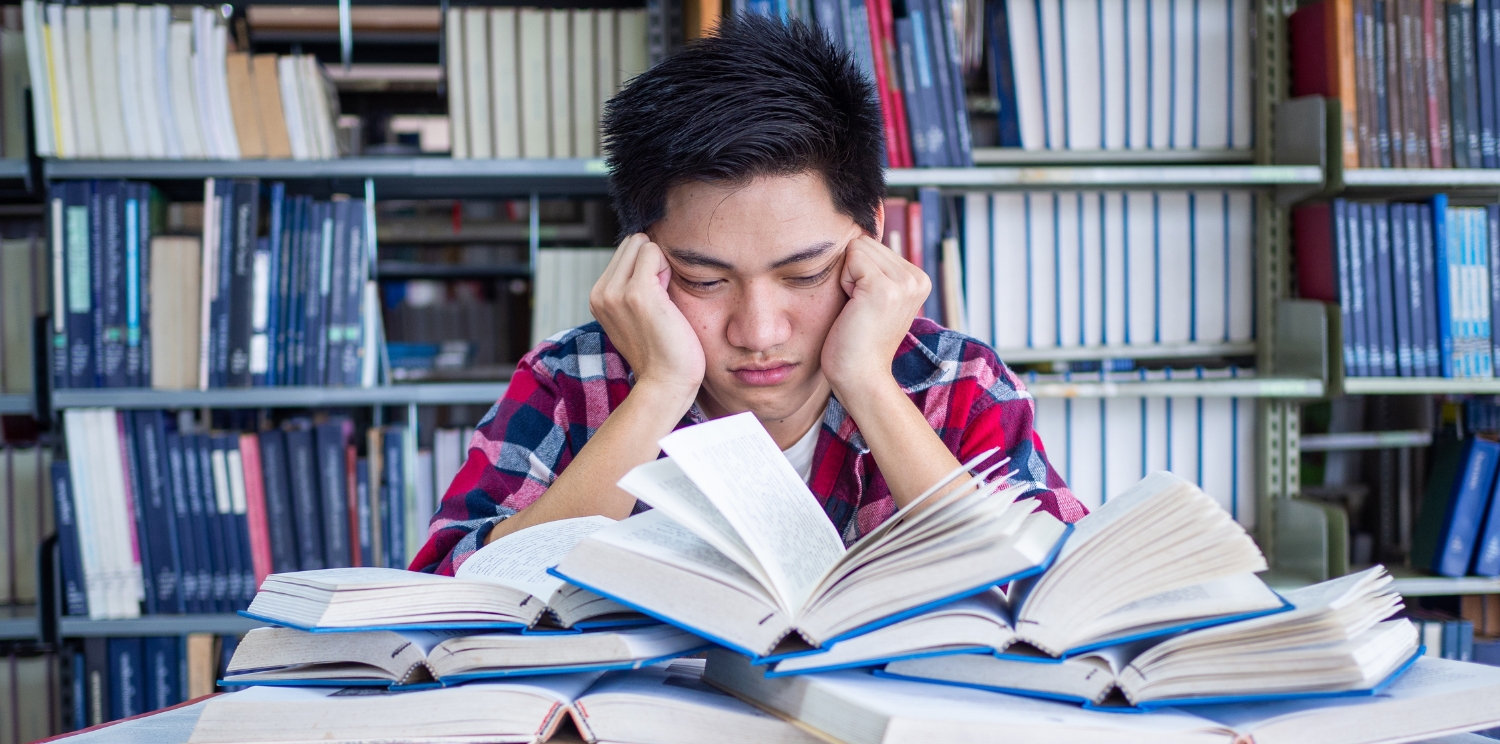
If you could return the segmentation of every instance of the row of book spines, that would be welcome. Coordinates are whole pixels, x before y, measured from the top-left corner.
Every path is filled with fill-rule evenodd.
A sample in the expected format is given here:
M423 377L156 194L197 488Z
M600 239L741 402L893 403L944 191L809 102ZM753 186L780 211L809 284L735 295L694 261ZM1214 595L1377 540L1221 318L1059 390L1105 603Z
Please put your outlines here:
M162 411L115 413L124 436L121 480L128 484L135 516L131 524L109 526L78 512L98 505L73 487L77 471L67 462L53 463L51 475L60 544L66 614L99 616L89 606L101 600L82 556L79 541L99 537L83 534L82 524L129 531L128 541L138 547L145 613L224 612L245 608L260 583L269 573L344 566L375 565L403 568L411 550L404 536L410 529L405 428L397 426L371 432L373 446L385 445L373 467L349 442L347 422L338 421L313 427L301 422L258 433L182 434L168 431ZM69 436L86 437L78 427L70 427ZM372 499L371 483L382 493Z
M1345 167L1468 168L1500 168L1500 39L1492 30L1500 30L1500 3L1487 0L1324 0L1301 8L1289 18L1293 65L1293 95L1322 95L1339 100L1341 155Z
M89 638L76 645L69 645L65 658L71 689L72 710L66 711L68 729L77 730L162 709L215 692L216 684L239 642L238 636L194 633L183 636Z
M1500 267L1489 255L1500 243L1500 207L1449 207L1441 195L1430 204L1334 202L1300 207L1292 213L1300 296L1340 304L1344 363L1347 376L1493 377L1495 330L1491 321L1499 298L1490 291L1500 284L1494 274Z

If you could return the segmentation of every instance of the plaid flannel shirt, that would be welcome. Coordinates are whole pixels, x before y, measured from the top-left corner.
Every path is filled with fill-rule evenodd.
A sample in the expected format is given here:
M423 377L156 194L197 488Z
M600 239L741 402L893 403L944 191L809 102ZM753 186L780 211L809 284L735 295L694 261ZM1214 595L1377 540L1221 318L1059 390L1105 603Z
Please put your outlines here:
M550 337L522 359L507 391L479 423L470 443L468 459L448 488L430 524L427 542L413 559L410 569L450 575L481 546L494 525L534 502L574 458L631 389L634 379L628 365L595 322ZM1069 523L1087 513L1049 463L1034 427L1034 402L1019 380L985 344L919 317L900 346L892 362L894 376L950 450L963 462L994 446L1001 450L980 467L1010 457L1003 470L1047 511ZM836 398L831 398L820 427L809 486L848 545L897 511L887 484L851 417ZM676 428L707 420L695 404Z

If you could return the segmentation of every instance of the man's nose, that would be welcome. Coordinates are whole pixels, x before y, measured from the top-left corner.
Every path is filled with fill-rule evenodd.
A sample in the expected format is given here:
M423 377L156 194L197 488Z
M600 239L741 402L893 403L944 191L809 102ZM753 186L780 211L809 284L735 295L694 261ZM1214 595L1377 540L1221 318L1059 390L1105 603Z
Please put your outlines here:
M767 351L788 341L791 334L791 323L783 303L777 299L775 289L752 283L744 288L727 327L728 341L736 347L757 352Z

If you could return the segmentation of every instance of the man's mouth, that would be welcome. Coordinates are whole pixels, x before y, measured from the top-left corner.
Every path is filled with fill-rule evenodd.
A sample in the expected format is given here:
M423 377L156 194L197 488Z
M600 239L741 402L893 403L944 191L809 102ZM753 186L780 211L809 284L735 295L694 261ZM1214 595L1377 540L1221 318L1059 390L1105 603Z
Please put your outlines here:
M766 365L752 365L733 370L732 374L743 384L754 386L769 386L778 384L788 379L796 367L794 363L778 362L773 362Z

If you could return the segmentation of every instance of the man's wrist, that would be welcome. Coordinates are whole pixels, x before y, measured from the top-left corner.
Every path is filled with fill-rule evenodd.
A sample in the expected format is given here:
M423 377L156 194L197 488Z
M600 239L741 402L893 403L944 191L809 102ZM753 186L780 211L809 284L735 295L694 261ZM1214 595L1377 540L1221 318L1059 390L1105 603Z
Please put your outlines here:
M670 414L672 426L692 407L701 385L676 382L637 379L623 404L645 410L662 412L664 416Z
M887 368L880 372L850 376L846 379L838 380L830 380L830 385L843 406L858 418L857 410L872 406L877 409L898 400L907 400L905 392Z

